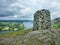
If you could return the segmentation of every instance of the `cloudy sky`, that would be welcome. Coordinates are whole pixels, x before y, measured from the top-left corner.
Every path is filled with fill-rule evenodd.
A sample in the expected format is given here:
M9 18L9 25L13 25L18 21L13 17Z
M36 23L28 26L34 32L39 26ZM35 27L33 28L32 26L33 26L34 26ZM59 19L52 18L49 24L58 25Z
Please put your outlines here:
M38 10L44 9L48 9L51 13L51 19L53 19L59 17L60 17L60 0L0 0L0 20L33 20L33 14Z

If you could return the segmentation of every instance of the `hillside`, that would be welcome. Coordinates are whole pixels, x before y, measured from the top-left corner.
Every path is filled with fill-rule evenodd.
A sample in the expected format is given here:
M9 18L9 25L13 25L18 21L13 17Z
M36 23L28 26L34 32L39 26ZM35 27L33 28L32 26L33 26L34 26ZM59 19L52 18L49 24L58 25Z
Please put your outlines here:
M52 24L52 28L59 29L60 29L60 17L56 18L55 19L51 21Z
M53 20L53 23L58 24L60 24L60 17L56 18Z
M60 31L58 30L54 30L56 29L52 30L54 29L50 30L46 30L34 31L28 31L28 30L17 32L10 34L12 33L8 33L6 37L6 33L3 37L4 38L0 38L0 45L56 45L60 44L60 40L59 42L60 38ZM12 34L14 36L11 37ZM9 34L10 36L8 36ZM30 28L30 30L31 30L31 29ZM26 31L27 31L27 32L26 33ZM1 34L1 36L2 36L2 35ZM22 35L23 35L23 36L22 37Z

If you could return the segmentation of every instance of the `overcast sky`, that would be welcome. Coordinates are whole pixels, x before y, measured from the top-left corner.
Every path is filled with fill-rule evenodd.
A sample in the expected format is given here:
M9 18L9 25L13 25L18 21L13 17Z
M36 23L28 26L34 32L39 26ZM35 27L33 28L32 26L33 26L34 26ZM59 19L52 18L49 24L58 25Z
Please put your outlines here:
M51 19L53 19L57 17L60 17L60 0L0 0L0 20L15 20L13 19L18 20L33 20L33 16L36 11L39 10L44 9L48 9L51 13Z

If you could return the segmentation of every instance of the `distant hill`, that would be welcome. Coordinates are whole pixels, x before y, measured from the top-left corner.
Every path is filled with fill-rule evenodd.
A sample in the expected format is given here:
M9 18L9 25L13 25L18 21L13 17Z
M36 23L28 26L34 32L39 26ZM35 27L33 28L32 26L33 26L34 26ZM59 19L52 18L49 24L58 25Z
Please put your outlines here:
M51 21L56 24L60 24L60 17L56 18L53 20Z
M0 20L0 22L34 22L31 20Z

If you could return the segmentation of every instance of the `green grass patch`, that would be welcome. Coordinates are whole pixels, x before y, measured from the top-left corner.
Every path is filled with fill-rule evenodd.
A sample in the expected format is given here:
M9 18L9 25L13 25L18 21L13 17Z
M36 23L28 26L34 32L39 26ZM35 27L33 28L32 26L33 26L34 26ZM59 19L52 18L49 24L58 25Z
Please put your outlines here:
M5 34L0 34L0 38L10 37L17 36L23 36L32 30L33 29L26 29L28 30L23 30L11 32L3 33Z

